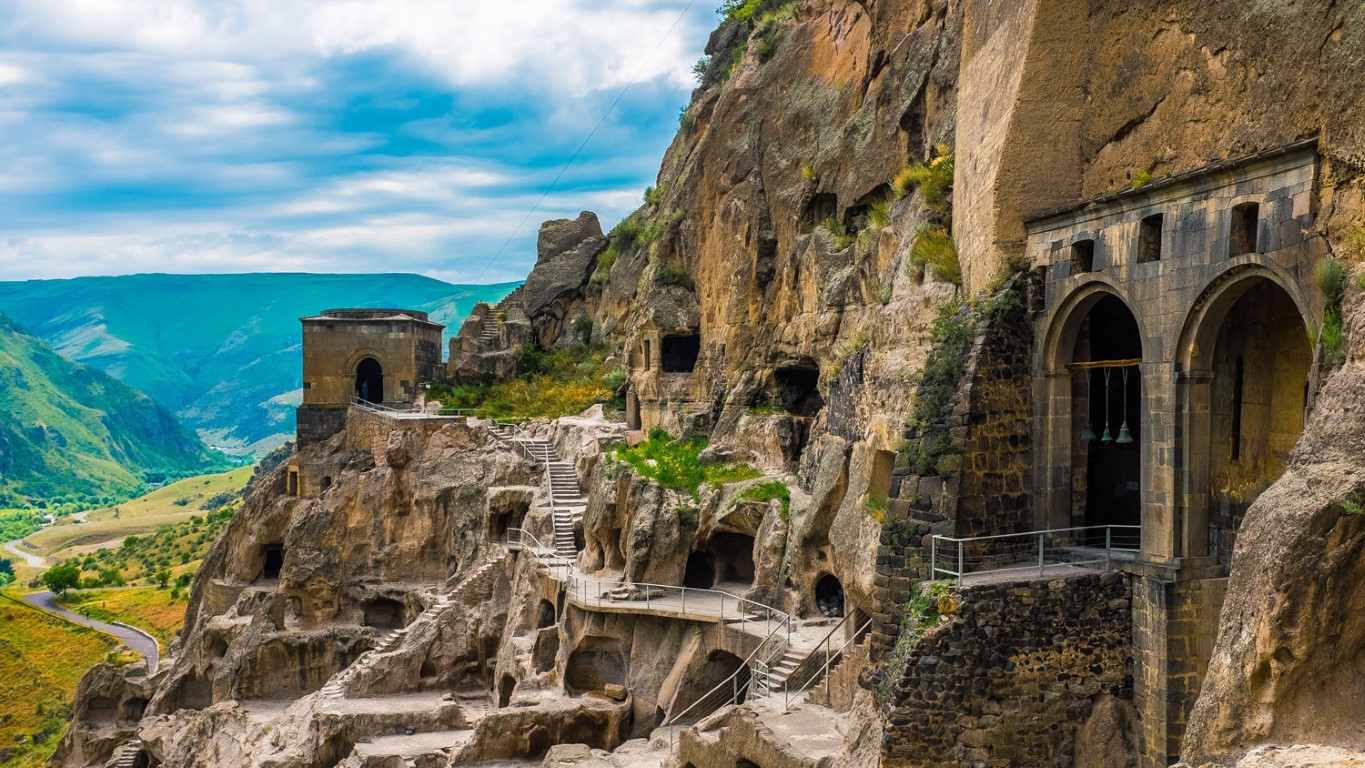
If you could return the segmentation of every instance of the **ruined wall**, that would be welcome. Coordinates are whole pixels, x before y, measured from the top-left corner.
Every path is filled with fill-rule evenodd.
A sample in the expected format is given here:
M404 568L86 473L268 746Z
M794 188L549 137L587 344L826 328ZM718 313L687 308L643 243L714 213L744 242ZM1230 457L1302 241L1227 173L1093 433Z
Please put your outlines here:
M1131 594L1127 576L1110 572L1060 580L1021 582L964 587L947 599L957 604L943 624L928 631L906 654L903 676L893 683L883 747L883 766L969 766L983 764L1046 766L1101 765L1105 762L1076 762L1077 752L1123 756L1134 748L1120 729L1092 729L1120 737L1102 745L1081 737L1098 704L1110 698L1124 702L1116 708L1106 704L1097 711L1106 719L1125 719L1132 693Z

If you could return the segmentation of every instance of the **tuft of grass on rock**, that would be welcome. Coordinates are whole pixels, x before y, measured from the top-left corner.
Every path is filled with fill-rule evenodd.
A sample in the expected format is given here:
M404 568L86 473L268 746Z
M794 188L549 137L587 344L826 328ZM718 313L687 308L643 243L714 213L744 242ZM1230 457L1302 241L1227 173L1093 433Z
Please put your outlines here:
M945 228L936 226L925 226L918 231L910 251L910 264L919 274L926 268L937 279L957 285L961 285L961 269L957 251L952 236Z
M779 480L772 480L757 485L744 491L740 496L741 500L758 502L766 505L774 500L780 500L781 504L779 514L780 519L788 521L790 513L790 490L786 484Z
M720 485L760 477L762 473L753 467L738 462L722 462L703 464L700 460L700 454L707 446L706 441L694 438L674 439L665 430L656 427L650 431L646 440L634 446L618 445L608 455L613 461L628 466L639 475L652 481L667 489L687 492L695 499L699 499L699 490L702 484Z

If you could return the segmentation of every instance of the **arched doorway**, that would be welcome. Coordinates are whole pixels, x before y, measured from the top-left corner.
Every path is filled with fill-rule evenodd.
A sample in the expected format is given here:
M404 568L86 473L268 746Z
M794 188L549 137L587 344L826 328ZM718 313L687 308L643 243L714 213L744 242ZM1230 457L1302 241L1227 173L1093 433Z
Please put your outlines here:
M1077 338L1071 367L1081 389L1073 400L1073 425L1083 424L1073 459L1073 477L1080 486L1073 519L1086 526L1141 525L1141 440L1143 420L1141 374L1138 366L1143 353L1137 322L1123 302L1110 294L1099 299L1089 310Z
M834 618L843 617L845 608L845 597L841 582L833 574L825 574L815 583L815 602L818 611L826 617Z
M372 357L366 357L357 365L355 375L355 394L359 400L372 403L382 403L384 399L383 369L379 362Z
M1229 563L1238 527L1251 503L1284 472L1291 451L1303 430L1307 411L1313 351L1309 343L1305 316L1287 290L1269 274L1251 273L1236 281L1214 286L1192 314L1187 332L1188 368L1184 398L1189 434L1186 444L1191 463L1186 475L1189 491L1191 536L1190 555L1214 555L1221 563Z

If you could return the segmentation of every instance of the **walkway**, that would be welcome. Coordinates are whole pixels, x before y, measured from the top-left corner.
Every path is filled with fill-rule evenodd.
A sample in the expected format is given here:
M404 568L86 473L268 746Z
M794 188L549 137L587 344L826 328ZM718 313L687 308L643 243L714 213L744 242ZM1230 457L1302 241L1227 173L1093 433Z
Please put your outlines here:
M29 566L37 568L46 568L47 566L43 557L25 551L18 548L18 545L22 543L22 539L7 542L3 545L5 549L23 559Z
M21 595L24 601L41 610L54 614L70 623L89 628L116 637L130 648L144 657L147 661L149 673L155 673L159 660L159 645L152 636L138 629L124 625L107 623L83 616L58 605L52 592L48 591L41 591Z

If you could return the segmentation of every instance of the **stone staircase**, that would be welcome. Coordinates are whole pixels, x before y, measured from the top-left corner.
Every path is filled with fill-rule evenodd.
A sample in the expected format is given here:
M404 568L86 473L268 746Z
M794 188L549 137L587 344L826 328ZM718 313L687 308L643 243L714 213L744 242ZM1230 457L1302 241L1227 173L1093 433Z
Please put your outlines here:
M376 663L382 657L396 650L411 628L422 622L434 621L439 614L450 607L470 585L474 584L499 564L502 556L495 556L485 561L449 591L439 597L412 622L405 626L391 631L381 637L376 646L362 655L352 664L332 677L318 692L323 699L344 699L347 684L364 669Z
M118 752L116 759L113 763L114 768L136 768L138 764L138 759L142 751L140 746L132 743L129 743L122 746Z
M478 338L481 345L486 345L490 346L498 343L501 337L499 324L495 318L489 318L483 322L480 333Z
M519 443L533 459L545 467L546 490L552 511L554 535L552 544L556 554L568 560L574 560L578 553L574 533L575 527L580 525L588 503L580 485L576 469L572 462L565 461L558 455L550 441L539 438L518 437L515 429L507 425L495 424L492 431L502 441Z

